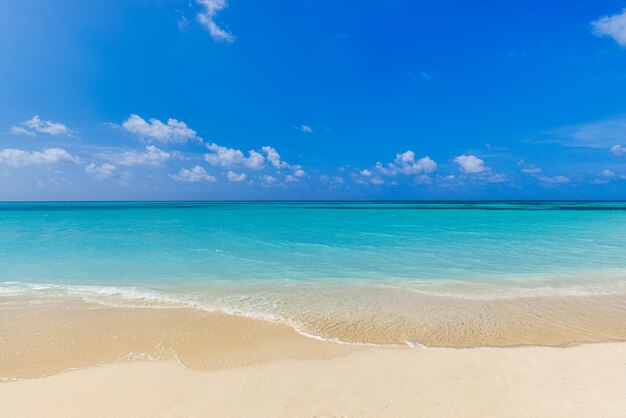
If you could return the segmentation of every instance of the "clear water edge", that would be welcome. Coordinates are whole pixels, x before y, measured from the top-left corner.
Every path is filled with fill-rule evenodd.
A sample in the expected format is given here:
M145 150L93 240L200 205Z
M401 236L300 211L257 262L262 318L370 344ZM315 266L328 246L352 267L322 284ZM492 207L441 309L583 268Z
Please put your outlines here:
M338 337L316 334L297 321L299 313L322 312L332 321L334 297L363 299L366 303L350 306L350 316L390 315L391 306L408 292L428 296L478 300L513 299L551 296L626 295L626 203L463 203L459 204L373 203L160 203L0 204L0 239L3 255L0 260L0 297L28 294L79 297L92 302L132 306L183 306L285 322L305 335L339 341ZM411 303L427 299L411 299L406 312L392 314L411 316ZM410 340L395 343L413 344Z

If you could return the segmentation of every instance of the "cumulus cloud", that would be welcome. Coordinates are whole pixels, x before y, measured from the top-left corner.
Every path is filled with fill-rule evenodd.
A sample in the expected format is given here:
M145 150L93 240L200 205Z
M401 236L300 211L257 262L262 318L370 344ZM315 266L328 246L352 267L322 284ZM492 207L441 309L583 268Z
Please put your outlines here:
M119 165L125 166L144 165L150 165L157 166L161 165L169 160L173 157L173 154L162 150L153 145L149 145L145 147L145 151L141 151L131 150L107 156L111 161Z
M611 146L610 151L611 153L617 156L620 156L626 154L626 147L618 144Z
M21 135L36 136L36 133L43 133L54 136L66 135L70 133L70 131L64 124L50 120L42 120L37 114L30 119L20 123L20 126L12 126L9 132L15 135Z
M211 143L206 146L212 152L204 155L204 159L212 165L231 168L237 167L258 170L266 168L265 162L267 161L271 167L282 171L277 171L276 175L282 178L282 176L289 176L289 178L284 178L289 182L293 182L294 180L305 176L306 172L298 165L292 165L282 160L280 155L272 146L263 146L260 151L253 150L249 150L247 156L241 150L218 145L214 143ZM229 180L234 182L246 180L246 174L238 174L233 171L229 171L226 175ZM261 177L263 183L270 184L278 182L278 178L274 176L269 176L268 178ZM283 170L290 170L286 174Z
M488 167L486 167L483 160L473 155L461 155L454 157L453 161L457 164L462 171L467 174L479 174L488 171Z
M289 164L281 160L280 154L273 148L269 146L265 146L261 149L266 155L267 159L270 163L270 164L276 168L289 168L290 166Z
M229 6L227 0L195 0L202 7L202 11L197 14L197 19L209 32L212 38L217 41L221 41L230 43L234 42L235 38L230 32L219 27L215 21L215 17L218 12Z
M388 163L386 167L379 162L376 165L376 170L384 175L389 175L404 174L409 175L427 173L431 173L435 171L437 167L436 162L427 156L421 158L415 161L415 153L411 150L407 150L405 153L397 153L393 163Z
M296 129L304 133L309 133L307 134L313 133L313 129L310 126L303 124L302 125L296 126Z
M33 165L37 165L52 164L64 162L71 163L79 163L80 159L74 156L65 150L60 148L49 148L42 151L26 151L18 149L8 148L4 149L0 149L0 164L5 164L9 166L18 167Z
M217 145L218 144L212 143L207 145L207 148L214 153L205 154L205 160L215 166L232 167L241 166L258 170L264 168L265 157L256 151L252 150L248 151L248 157L246 157L242 151Z
M452 161L457 164L462 173L471 176L472 179L487 183L500 183L508 181L508 179L504 174L495 172L489 166L485 166L485 161L473 155L460 155L455 157L454 157Z
M604 16L597 20L592 22L593 33L598 36L606 36L612 38L619 44L624 47L626 47L626 8L619 13L609 16Z
M85 167L85 171L90 174L94 176L96 179L101 180L111 176L117 168L116 166L109 163L105 163L101 165L99 165L92 163Z
M126 130L142 138L167 143L171 142L176 143L180 143L192 140L196 140L201 141L201 139L194 130L190 128L183 122L172 118L168 119L166 124L157 119L153 118L148 121L133 113L127 120L123 122L122 127Z
M216 177L208 174L204 168L200 166L195 166L194 168L188 169L181 168L178 174L170 176L174 179L178 181L189 182L208 182L212 183L217 181Z
M240 182L244 181L247 177L245 173L237 173L233 171L228 171L226 175L228 180L232 182Z
M352 174L352 180L359 184L368 185L366 184L381 185L387 183L383 177L388 176L395 176L399 174L416 176L434 172L437 168L437 163L428 156L423 157L416 160L415 154L412 150L408 150L402 153L397 153L394 161L383 165L381 162L377 162L372 169L364 169ZM396 181L389 181L389 184L396 185Z
M286 162L282 160L280 154L272 147L268 146L264 146L261 150L266 155L266 159L269 161L272 166L278 169L289 169L294 172L289 176L302 177L306 175L305 171L298 165L293 165Z

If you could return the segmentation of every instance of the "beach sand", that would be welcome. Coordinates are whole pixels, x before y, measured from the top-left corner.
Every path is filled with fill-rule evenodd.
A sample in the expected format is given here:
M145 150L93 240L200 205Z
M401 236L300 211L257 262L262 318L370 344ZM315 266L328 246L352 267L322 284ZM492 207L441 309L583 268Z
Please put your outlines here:
M118 363L67 372L47 377L0 384L0 416L81 417L117 416L306 417L412 417L420 416L481 417L493 416L512 417L552 416L565 417L623 417L626 413L626 343L592 344L569 348L549 348L541 347L449 350L443 349L399 349L371 348L328 359L283 359L211 371L198 371L186 368L175 360Z
M36 303L14 300L0 308L0 375L8 380L0 383L0 416L36 416L55 417L92 416L333 417L498 416L509 417L550 416L611 417L626 416L626 343L598 343L567 347L474 348L464 349L358 346L311 339L283 324L191 309L114 308L95 304L62 300Z

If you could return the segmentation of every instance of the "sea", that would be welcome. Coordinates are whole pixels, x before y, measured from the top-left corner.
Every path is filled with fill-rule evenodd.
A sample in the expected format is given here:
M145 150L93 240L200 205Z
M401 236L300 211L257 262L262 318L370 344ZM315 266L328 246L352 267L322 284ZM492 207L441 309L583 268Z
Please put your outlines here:
M621 320L620 329L626 328L626 304L622 303L626 292L626 202L563 201L513 202L394 202L281 201L269 202L0 202L0 302L5 298L69 297L110 306L201 309L282 322L311 337L358 344L364 343L459 346L537 343L529 330L518 342L509 328L543 326L552 322L575 328L581 324L563 318L593 318L593 324ZM560 345L594 338L561 330ZM596 339L620 340L626 336L611 328Z

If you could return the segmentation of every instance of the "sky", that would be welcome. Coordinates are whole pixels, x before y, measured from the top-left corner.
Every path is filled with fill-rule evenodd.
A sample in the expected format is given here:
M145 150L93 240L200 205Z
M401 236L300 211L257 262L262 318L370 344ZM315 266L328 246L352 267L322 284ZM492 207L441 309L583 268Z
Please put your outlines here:
M373 200L626 199L626 0L568 1L517 1L301 0L91 0L0 0L0 163L0 200L207 200L302 199Z

